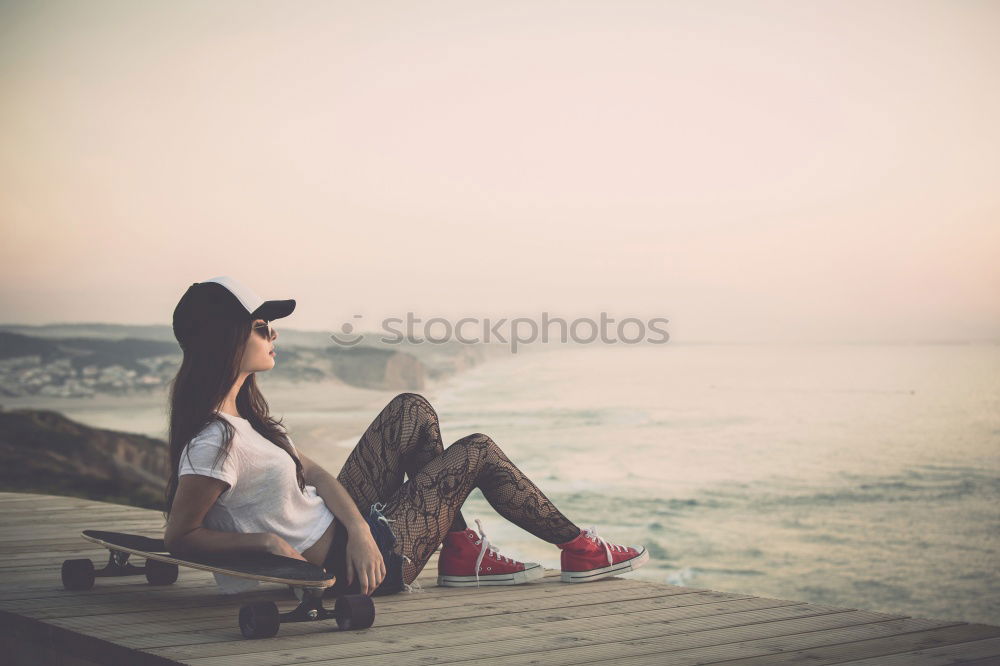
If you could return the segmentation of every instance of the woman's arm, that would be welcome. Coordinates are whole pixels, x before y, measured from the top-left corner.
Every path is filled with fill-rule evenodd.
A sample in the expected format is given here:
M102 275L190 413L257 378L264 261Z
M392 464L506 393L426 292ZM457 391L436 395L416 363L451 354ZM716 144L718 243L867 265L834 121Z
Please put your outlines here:
M182 556L196 556L200 554L221 554L251 551L270 552L298 559L305 559L281 538L271 533L245 533L211 530L203 526L204 517L220 495L229 485L225 482L208 476L187 474L180 477L177 490L164 534L165 545L170 552Z
M350 495L338 480L299 452L306 482L315 486L318 494L322 497L329 508L347 528L349 537L346 547L346 561L347 583L349 587L356 579L363 594L369 595L379 586L386 576L386 568L385 563L366 521L362 516Z
M350 534L360 529L364 533L369 533L369 528L365 519L359 511L353 499L340 482L319 465L312 461L303 454L297 450L298 457L302 463L304 476L307 483L316 487L317 493L321 496L328 507L334 514L348 529Z

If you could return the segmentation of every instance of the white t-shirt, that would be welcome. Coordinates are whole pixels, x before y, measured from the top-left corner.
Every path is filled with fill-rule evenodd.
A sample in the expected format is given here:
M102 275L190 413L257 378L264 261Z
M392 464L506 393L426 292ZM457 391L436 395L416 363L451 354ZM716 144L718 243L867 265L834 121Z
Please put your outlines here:
M295 463L285 451L255 431L248 420L221 412L215 412L231 423L235 430L232 446L228 454L213 467L225 434L222 423L211 422L187 444L181 454L178 475L195 474L217 478L229 484L205 516L204 526L212 530L247 533L269 532L279 535L300 553L318 541L335 517L312 485L306 485L304 492L298 486ZM258 581L215 573L215 579L222 593L229 594L257 587Z

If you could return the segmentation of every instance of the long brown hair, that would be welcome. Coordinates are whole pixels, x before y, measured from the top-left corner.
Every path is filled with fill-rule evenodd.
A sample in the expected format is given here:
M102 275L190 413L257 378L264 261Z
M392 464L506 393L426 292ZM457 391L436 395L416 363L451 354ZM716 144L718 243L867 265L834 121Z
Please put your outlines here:
M180 459L186 445L205 428L214 422L220 422L224 428L224 442L216 459L216 464L229 454L236 429L226 419L215 414L215 409L226 397L239 376L239 371L253 321L248 318L244 320L217 320L203 330L189 343L185 344L181 366L170 384L169 401L169 439L171 471L166 490L166 509L164 516L168 519L179 481L178 474ZM254 372L247 376L237 394L235 406L257 432L287 453L294 460L299 488L304 492L305 482L302 463L293 450L281 421L270 417L268 404L256 383Z

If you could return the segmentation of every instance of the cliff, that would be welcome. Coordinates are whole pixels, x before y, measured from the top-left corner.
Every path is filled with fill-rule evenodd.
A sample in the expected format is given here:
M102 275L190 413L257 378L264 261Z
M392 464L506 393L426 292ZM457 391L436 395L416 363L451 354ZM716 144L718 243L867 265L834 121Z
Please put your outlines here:
M0 490L68 495L162 510L165 486L169 467L168 447L164 441L141 435L89 427L50 410L20 409L0 412L0 458L4 463L0 468Z
M424 388L427 374L425 365L414 356L408 353L369 347L358 347L346 349L331 347L327 351L331 364L333 374L348 384L365 388L405 390L418 390Z

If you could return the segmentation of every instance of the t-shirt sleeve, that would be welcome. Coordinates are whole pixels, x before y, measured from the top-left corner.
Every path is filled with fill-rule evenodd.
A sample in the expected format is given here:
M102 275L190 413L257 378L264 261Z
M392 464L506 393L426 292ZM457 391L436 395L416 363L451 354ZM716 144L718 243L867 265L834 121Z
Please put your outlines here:
M229 484L231 490L237 484L237 466L235 460L235 453L231 450L216 462L220 449L223 445L224 430L220 423L213 423L192 439L186 446L181 455L178 471L178 477L187 474L203 475L221 480Z

